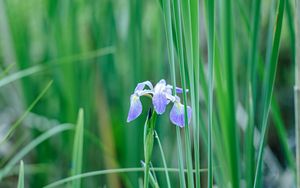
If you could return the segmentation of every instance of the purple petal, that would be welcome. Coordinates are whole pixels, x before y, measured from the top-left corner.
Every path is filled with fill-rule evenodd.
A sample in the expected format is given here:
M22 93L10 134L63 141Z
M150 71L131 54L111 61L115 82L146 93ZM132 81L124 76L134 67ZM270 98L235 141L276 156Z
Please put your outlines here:
M137 96L133 94L132 96L131 94L130 101L130 107L127 119L127 122L130 122L135 119L141 114L142 110L142 104L138 96Z
M175 102L171 110L170 115L170 119L172 123L180 127L184 127L185 126L184 115L184 105L180 104L182 103L176 102ZM192 111L191 107L187 106L188 118L188 124L190 123Z
M168 103L168 99L166 97L164 93L160 92L159 93L155 93L152 99L153 104L154 108L157 113L157 114L161 114L165 112L166 107Z
M176 87L176 93L183 93L183 89L178 87ZM190 90L186 89L186 93L187 92Z
M183 93L183 89L179 87L176 87L176 93ZM168 90L172 91L173 87L172 85L167 85ZM186 93L187 92L190 90L186 89Z
M150 81L145 81L141 83L138 83L135 89L135 92L142 91L146 85L147 85L152 91L153 87Z

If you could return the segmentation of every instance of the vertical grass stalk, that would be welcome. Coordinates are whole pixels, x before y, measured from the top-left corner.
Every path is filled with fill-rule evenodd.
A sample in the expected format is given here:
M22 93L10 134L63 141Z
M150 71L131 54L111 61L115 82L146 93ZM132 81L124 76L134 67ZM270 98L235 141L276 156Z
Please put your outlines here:
M255 188L260 186L262 175L263 150L264 149L265 139L266 134L268 126L268 118L269 112L272 96L275 79L277 64L279 50L281 34L282 25L284 9L286 1L284 0L280 0L277 12L276 19L276 23L274 33L273 42L270 61L267 64L266 70L266 74L264 78L263 93L263 109L261 138L260 141L258 154L257 161L256 170L254 180L254 186Z
M213 184L213 166L212 137L213 116L213 79L214 75L213 75L214 49L214 0L207 0L206 2L208 29L207 34L208 32L208 42L207 40L208 46L208 63L209 79L208 77L209 83L208 106L208 181L208 188L212 188Z
M174 86L172 92L173 95L176 95L176 76L175 63L175 59L173 43L173 37L172 22L171 9L171 5L170 0L163 0L163 10L165 21L166 33L167 39L167 43L169 59L171 72L171 77L172 85ZM183 163L183 158L182 153L183 155L182 148L182 144L180 132L180 128L176 126L176 136L178 151L178 161L179 171L180 187L183 188L185 187L185 177ZM174 1L173 6L175 3Z
M300 2L295 0L296 4L295 18L296 38L295 36L296 42L295 41L296 47L295 67L295 85L294 89L295 105L295 122L296 142L296 183L296 187L300 187Z

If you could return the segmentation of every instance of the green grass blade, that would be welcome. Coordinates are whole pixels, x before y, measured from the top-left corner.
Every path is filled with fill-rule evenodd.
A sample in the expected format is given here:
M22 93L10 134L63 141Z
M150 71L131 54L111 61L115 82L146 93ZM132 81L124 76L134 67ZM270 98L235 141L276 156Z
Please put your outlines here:
M68 124L63 124L52 128L46 132L42 134L33 140L27 145L18 152L6 165L0 172L0 180L4 178L22 158L26 155L37 146L46 140L57 134L65 131L70 130L74 127L73 126Z
M251 38L249 52L248 51L247 74L248 78L246 79L250 86L245 88L247 92L246 91L247 109L249 116L248 123L245 134L246 135L245 146L246 149L245 152L246 167L247 171L246 173L247 187L253 187L254 173L255 169L254 167L255 159L255 155L253 143L255 126L254 121L254 108L253 97L256 98L256 89L254 84L256 75L256 68L258 60L258 45L259 33L261 1L259 0L255 0L252 4L252 18L250 38Z
M164 168L165 168L165 172L167 183L168 188L171 188L171 185L169 175L167 168L167 165L163 149L158 135L156 131L155 132L155 137L157 140L161 154L162 159Z
M226 111L226 116L225 139L227 140L229 149L228 153L229 155L229 160L230 180L232 187L240 187L240 165L239 148L238 128L236 124L235 112L236 114L235 105L236 101L235 88L236 84L235 77L235 59L233 55L234 46L233 43L234 24L233 23L233 0L226 0L222 9L223 13L223 25L222 29L223 33L222 37L224 37L223 41L224 63L224 75L226 87L226 94L225 99L228 105Z
M17 128L21 125L21 123L28 114L34 107L39 101L46 93L50 87L52 85L53 81L50 81L38 96L31 104L22 115L11 127L2 139L1 138L0 145L1 145L11 136L16 129Z
M211 188L213 187L213 163L212 142L212 136L213 116L213 85L214 81L213 80L214 76L213 74L213 70L214 64L213 66L214 58L214 6L214 0L207 0L209 1L205 1L206 5L207 13L207 17L206 15L207 20L208 30L207 29L208 37L208 68L209 79L208 77L209 84L208 105L208 177L207 175L208 181L208 187Z
M275 96L273 96L271 104L271 114L274 121L274 123L279 139L282 149L283 147L283 152L282 152L284 155L288 165L290 169L292 169L295 173L296 167L295 160L293 154L294 153L290 150L288 142L288 136L286 131L285 128L281 113L277 102L275 98Z
M284 0L280 0L279 3L276 19L276 23L274 33L272 49L271 54L270 62L268 62L266 70L267 70L264 80L263 91L263 104L264 102L263 109L263 113L261 137L259 147L256 170L254 180L254 187L259 187L262 176L262 171L263 151L265 142L265 138L268 126L268 118L271 101L272 95L275 79L277 64L279 50L281 34L282 25L284 9L286 1Z
M112 173L119 173L138 172L143 172L144 170L144 168L142 167L140 168L127 168L111 169L95 171L88 172L65 178L52 183L48 185L44 186L44 188L48 188L55 187L59 186L74 180L76 179L80 179L95 176L104 175ZM166 171L164 167L153 167L155 168L149 168L153 171L162 172ZM176 168L167 168L167 171L170 172L176 173L180 173L180 169ZM200 169L199 171L202 173L207 172L207 169ZM184 173L187 173L188 170L187 169L183 169ZM195 173L195 169L191 172Z
M178 39L179 43L178 47L179 49L179 67L182 87L184 91L188 88L186 86L186 82L187 78L186 77L184 53L184 49L183 31L182 27L184 23L182 22L184 14L182 10L183 7L187 8L190 5L184 4L187 2L181 3L177 0L177 4L178 24L177 23L178 30ZM194 184L192 172L192 163L191 150L190 129L188 124L187 109L187 96L186 92L183 92L184 113L184 120L185 124L184 128L185 138L185 149L186 163L188 171L187 176L188 174L187 180L188 178L188 187L194 188ZM189 58L193 57L191 50L189 56ZM190 42L185 43L190 46ZM190 17L187 22L190 23ZM189 67L193 66L190 63ZM195 78L191 77L192 81ZM194 91L194 88L191 88L192 91ZM190 36L190 32L186 32L189 34ZM189 59L190 61L191 63L191 59ZM186 27L190 28L189 26ZM190 85L193 86L193 84Z
M74 175L80 174L82 171L82 160L83 154L84 130L84 113L83 109L80 109L78 115L78 117L75 132L73 148L72 163L72 169L71 174ZM72 187L75 188L79 188L81 187L81 183L80 179L72 182Z
M294 93L295 103L294 101L295 109L295 122L296 142L296 187L300 187L300 3L299 1L295 1L296 5L295 12L295 23L296 35L295 39L296 39L295 45L296 43L295 58L295 82Z
M165 22L167 41L168 52L170 65L171 73L171 77L172 85L176 87L176 76L175 63L175 59L173 43L172 19L171 8L171 1L169 0L163 1L163 9ZM180 183L180 187L183 188L185 187L185 176L183 170L183 159L182 144L180 132L180 128L176 126L176 136L178 151L178 164L180 172L179 175ZM173 87L172 94L175 95L176 91L175 87ZM175 1L173 4L174 8L175 6ZM175 29L176 27L176 21L175 24ZM178 38L177 35L176 38Z
M6 85L25 77L31 76L31 75L52 69L58 66L61 66L65 64L74 63L78 61L82 61L90 59L96 58L114 53L115 50L114 47L105 47L107 48L102 48L97 50L85 53L73 55L45 62L44 63L40 65L36 65L25 69L20 70L14 73L8 75L0 79L0 88Z
M24 188L24 165L22 160L21 159L20 166L19 174L18 181L18 188Z

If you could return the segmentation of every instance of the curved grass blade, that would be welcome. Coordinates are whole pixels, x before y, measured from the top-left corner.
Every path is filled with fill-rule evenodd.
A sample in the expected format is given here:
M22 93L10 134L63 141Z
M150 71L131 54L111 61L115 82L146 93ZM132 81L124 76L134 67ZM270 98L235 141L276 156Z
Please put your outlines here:
M102 48L97 50L86 53L79 54L66 57L46 62L43 64L30 67L8 75L4 77L4 78L0 80L0 88L6 85L25 77L44 71L46 71L49 69L51 69L61 65L89 59L91 59L110 54L114 53L115 50L114 47L105 47L107 48Z
M50 81L38 96L31 104L22 115L11 127L9 130L1 140L0 143L1 146L2 144L2 143L6 141L13 133L17 127L21 125L21 123L27 115L34 107L42 97L43 97L50 87L52 85L53 81Z
M55 187L59 186L74 180L75 179L80 179L94 176L110 174L111 173L119 173L138 172L143 172L144 170L144 168L142 167L140 168L129 168L111 169L106 170L94 171L88 172L76 175L77 176L72 176L59 180L48 185L44 186L44 188L48 188ZM167 171L170 172L176 173L180 173L180 169L174 168L167 168ZM159 172L162 172L166 170L165 168L155 167L154 168L150 168L151 170ZM202 173L207 171L207 169L200 169L199 171ZM186 169L183 170L186 174L188 170ZM194 173L197 171L193 170L192 172Z
M0 172L0 180L7 176L7 175L13 168L17 163L19 161L32 150L37 146L46 140L57 134L65 131L70 130L74 127L73 126L69 124L63 124L52 128L46 132L42 134L36 138L27 145L16 154L7 164Z
M268 126L268 118L272 95L275 79L276 71L278 60L279 48L280 44L281 34L282 25L284 9L286 1L284 0L280 0L277 12L275 29L274 31L274 35L272 48L270 61L268 62L266 70L266 74L264 78L263 93L263 104L264 102L263 109L262 129L257 160L257 164L255 173L254 182L254 187L258 187L260 184L261 179L262 175L262 171L263 151L265 142L265 138Z
M18 181L18 188L24 188L24 165L22 159L20 163L19 177L17 178L19 178Z

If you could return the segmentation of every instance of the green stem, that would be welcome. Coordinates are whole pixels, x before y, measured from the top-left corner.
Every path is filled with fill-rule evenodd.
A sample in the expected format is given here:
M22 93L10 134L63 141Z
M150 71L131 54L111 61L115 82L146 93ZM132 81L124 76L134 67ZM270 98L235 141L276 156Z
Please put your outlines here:
M144 155L145 161L144 180L144 188L148 188L149 183L150 169L150 164L152 153L154 141L154 131L157 115L155 111L151 112L151 109L150 109L148 114L144 129Z
M156 131L155 132L155 137L157 140L161 153L163 164L165 169L165 173L167 181L168 188L171 188L170 180L168 171L167 170L167 166L165 157L163 149L158 135Z
M296 46L296 50L295 75L295 85L294 89L295 95L295 122L296 140L296 171L297 177L296 175L297 186L295 187L300 187L300 137L299 139L300 133L300 84L300 16L300 5L299 1L295 1L296 3L295 19L296 37L295 36L296 42L295 41Z

